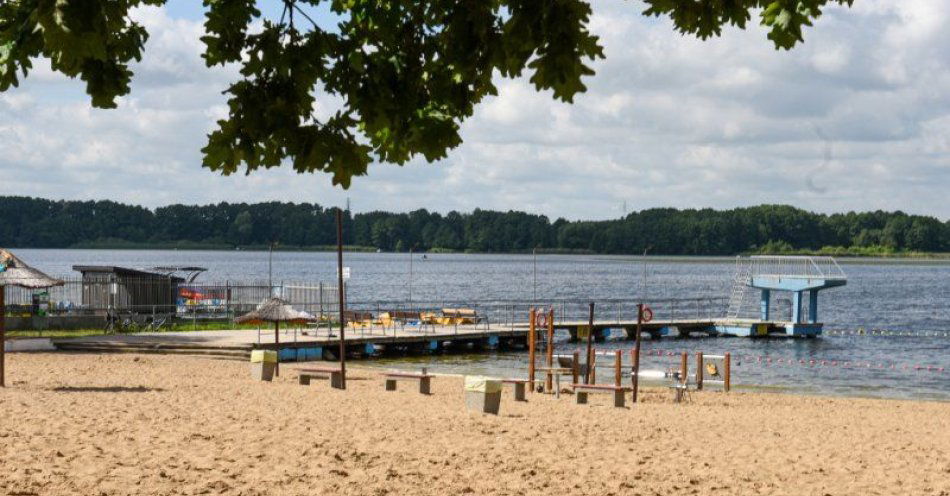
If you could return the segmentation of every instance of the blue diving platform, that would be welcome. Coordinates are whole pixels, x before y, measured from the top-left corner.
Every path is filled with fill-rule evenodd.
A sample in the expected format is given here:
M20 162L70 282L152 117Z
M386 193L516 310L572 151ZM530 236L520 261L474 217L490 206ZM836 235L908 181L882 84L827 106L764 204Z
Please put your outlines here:
M745 258L738 258L735 279L725 322L715 326L718 334L741 336L763 336L778 333L789 336L813 337L821 334L823 326L819 319L819 291L847 285L847 276L833 257L789 256L754 256ZM777 321L773 319L772 295L777 292L789 293L791 297L789 320Z

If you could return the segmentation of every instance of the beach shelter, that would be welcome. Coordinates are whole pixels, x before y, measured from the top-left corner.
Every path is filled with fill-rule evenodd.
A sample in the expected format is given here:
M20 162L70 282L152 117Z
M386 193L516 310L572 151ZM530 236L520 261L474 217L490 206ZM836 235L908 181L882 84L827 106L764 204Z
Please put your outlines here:
M273 297L265 300L254 310L235 319L235 323L274 323L275 329L275 344L279 346L279 327L281 322L298 323L312 322L318 320L312 314L294 309L288 302L279 298ZM275 372L279 377L279 358Z
M50 277L38 270L31 268L10 252L4 249L0 249L0 387L5 387L5 286L14 286L32 289L40 289L63 285L64 281Z

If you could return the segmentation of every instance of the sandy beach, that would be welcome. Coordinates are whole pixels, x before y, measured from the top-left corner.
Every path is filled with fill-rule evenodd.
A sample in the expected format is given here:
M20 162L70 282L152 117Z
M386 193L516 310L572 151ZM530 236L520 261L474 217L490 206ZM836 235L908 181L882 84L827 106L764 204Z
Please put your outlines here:
M281 378L270 384L251 380L246 363L187 357L142 355L17 354L8 357L10 387L0 391L0 495L232 494L237 495L310 494L386 495L427 494L747 495L751 494L828 495L867 494L950 495L950 403L811 397L750 393L694 392L692 404L674 404L666 390L646 390L644 403L621 410L613 408L607 395L592 395L590 405L576 405L572 396L529 395L529 403L515 403L506 389L499 417L470 414L464 409L461 378L441 377L433 381L433 396L421 396L407 383L396 392L386 392L377 370L352 370L348 391L333 390L323 381L299 387L286 363Z

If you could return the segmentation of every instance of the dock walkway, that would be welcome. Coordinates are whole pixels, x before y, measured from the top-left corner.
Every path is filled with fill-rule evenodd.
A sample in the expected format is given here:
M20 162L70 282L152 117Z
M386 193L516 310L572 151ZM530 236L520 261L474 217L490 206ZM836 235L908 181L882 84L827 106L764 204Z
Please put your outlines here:
M255 349L277 349L283 361L333 359L339 348L339 329L281 329L277 344L272 329L255 330L191 331L107 335L54 339L53 344L60 350L80 352L113 352L185 354L244 359ZM442 350L521 349L527 347L528 323L517 323L513 325L490 324L362 329L347 328L347 355L363 356L387 353L425 354ZM717 329L732 328L751 328L751 335L784 334L784 323L737 319L684 319L680 320L656 320L642 325L643 335L652 339L671 337L709 336L724 335ZM617 335L609 331L622 329L627 339L634 338L637 324L633 321L595 321L593 328L594 338L597 342ZM569 334L572 341L586 336L587 323L580 321L555 322L555 329Z

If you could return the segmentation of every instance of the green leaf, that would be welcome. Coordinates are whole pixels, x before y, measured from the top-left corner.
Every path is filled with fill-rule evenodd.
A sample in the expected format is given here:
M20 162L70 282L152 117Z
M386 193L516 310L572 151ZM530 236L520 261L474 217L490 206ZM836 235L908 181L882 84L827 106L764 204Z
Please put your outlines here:
M329 0L328 7L337 16L332 27L315 10L320 0L288 0L283 19L263 19L257 0L205 0L204 60L208 66L239 63L241 77L227 88L229 113L209 135L202 166L224 174L289 165L301 173L320 171L331 174L333 182L347 188L354 177L365 174L371 162L402 164L419 157L431 162L440 160L461 143L460 127L486 95L496 95L495 77L517 78L526 73L538 91L550 91L554 99L569 103L586 89L585 80L594 75L594 62L605 57L599 39L589 31L591 4L584 0ZM0 0L0 92L19 85L19 76L27 77L33 59L47 58L53 70L85 82L93 107L114 108L118 97L129 93L132 76L129 63L140 60L149 33L129 18L130 10L141 5L163 5L165 0ZM645 15L670 17L676 30L703 38L720 35L724 25L744 28L757 10L776 48L789 49L803 40L803 27L811 26L826 4L850 5L852 0L646 0ZM315 117L330 98L343 104L336 113L321 120Z

